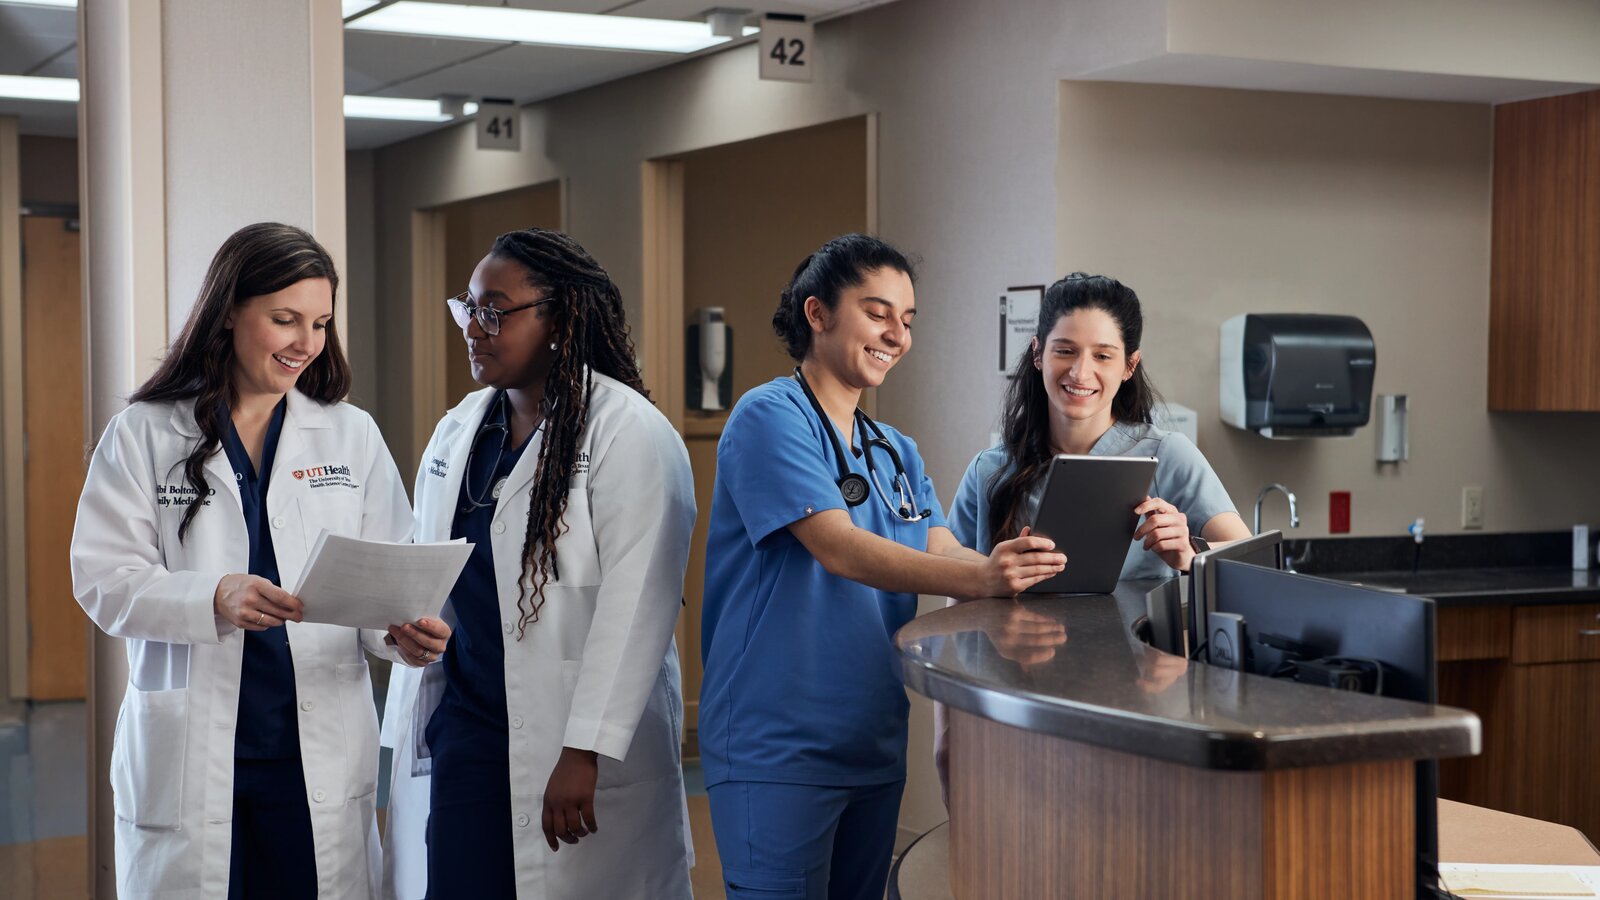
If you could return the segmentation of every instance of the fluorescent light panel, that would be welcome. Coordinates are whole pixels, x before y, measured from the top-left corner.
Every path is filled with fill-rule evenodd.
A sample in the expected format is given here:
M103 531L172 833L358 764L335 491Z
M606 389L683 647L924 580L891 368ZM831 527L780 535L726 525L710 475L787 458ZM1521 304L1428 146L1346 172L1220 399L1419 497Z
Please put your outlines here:
M689 53L727 42L731 39L713 36L707 23L559 12L503 7L469 6L409 0L402 0L349 22L346 29L464 39L635 51Z
M0 0L0 3L14 5L60 8L76 8L78 4L76 0Z
M435 99L418 99L352 95L345 95L343 103L344 115L350 118L364 118L436 122L450 121L451 117L442 113L439 101Z
M75 102L79 99L79 81L73 78L30 76L0 75L0 97L16 99Z
M342 17L347 18L375 6L381 0L342 0Z

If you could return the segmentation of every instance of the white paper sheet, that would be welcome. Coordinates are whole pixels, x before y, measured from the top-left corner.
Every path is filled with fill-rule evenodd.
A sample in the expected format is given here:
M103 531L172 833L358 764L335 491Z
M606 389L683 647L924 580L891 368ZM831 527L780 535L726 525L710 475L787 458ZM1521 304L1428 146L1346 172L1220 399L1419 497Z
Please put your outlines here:
M462 540L442 543L395 543L363 540L322 532L313 548L297 588L291 592L303 602L306 622L379 629L439 614L448 595L469 558L473 545Z
M1482 900L1577 900L1600 897L1600 866L1567 866L1441 863L1439 867L1441 880L1451 891L1461 897Z

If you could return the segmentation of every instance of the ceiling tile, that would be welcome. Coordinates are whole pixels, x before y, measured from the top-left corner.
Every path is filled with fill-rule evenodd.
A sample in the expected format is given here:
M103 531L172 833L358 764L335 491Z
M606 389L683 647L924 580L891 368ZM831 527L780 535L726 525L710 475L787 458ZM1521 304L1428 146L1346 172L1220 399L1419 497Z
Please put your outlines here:
M76 43L76 11L68 9L0 5L0 74L24 74L44 60Z
M672 63L682 58L676 54L637 53L524 45L515 45L497 53L397 84L380 93L391 96L432 97L442 94L462 94L472 97L507 97L524 104Z
M352 94L373 93L387 85L413 78L419 75L513 45L482 41L468 41L354 31L346 30L345 35L345 92ZM425 96L414 94L394 94L390 96Z

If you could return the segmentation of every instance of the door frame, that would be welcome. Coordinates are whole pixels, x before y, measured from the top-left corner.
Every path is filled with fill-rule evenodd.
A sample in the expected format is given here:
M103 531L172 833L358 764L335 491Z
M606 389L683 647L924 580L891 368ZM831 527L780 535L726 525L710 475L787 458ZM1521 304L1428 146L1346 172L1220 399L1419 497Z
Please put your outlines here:
M25 466L23 395L22 277L20 178L18 119L0 116L0 499L0 557L5 573L0 589L5 591L7 698L14 700L26 699L28 691Z

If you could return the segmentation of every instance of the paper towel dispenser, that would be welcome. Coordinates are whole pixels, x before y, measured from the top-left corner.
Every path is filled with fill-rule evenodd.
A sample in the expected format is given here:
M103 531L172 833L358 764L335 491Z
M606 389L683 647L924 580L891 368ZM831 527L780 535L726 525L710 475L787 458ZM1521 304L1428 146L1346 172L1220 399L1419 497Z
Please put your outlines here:
M1245 314L1228 319L1221 327L1221 417L1226 424L1273 438L1347 436L1369 421L1375 366L1375 345L1368 327L1352 316L1312 314Z

